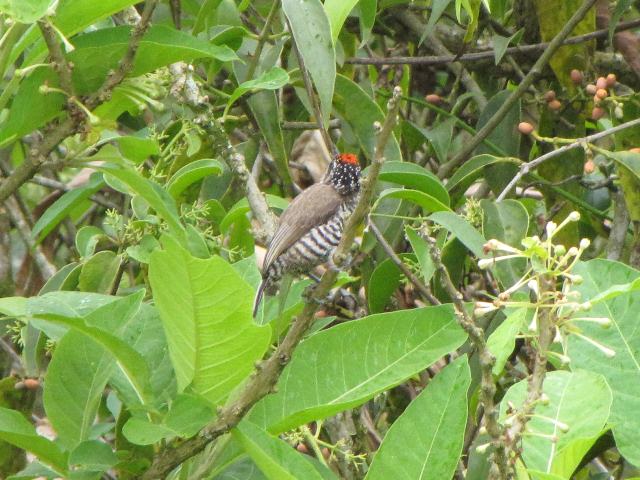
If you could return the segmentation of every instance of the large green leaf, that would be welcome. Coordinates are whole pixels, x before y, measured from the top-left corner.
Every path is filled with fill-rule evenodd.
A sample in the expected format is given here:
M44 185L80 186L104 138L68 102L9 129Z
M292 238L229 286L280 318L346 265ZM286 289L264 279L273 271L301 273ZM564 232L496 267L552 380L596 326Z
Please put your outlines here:
M335 109L338 115L344 119L351 127L363 151L369 159L373 158L377 139L377 135L374 124L377 120L381 124L384 120L384 113L377 103L358 85L343 75L337 75L335 87ZM402 157L398 143L393 135L385 148L385 157L387 161L401 161Z
M326 128L330 119L336 72L335 59L335 51L331 35L331 29L324 9L320 0L282 0L282 6L283 10L290 24L295 42L318 93L321 109L324 119Z
M411 202L421 207L426 212L431 212L450 211L450 208L431 195L418 190L410 189L392 188L388 188L381 193L376 203L388 198L397 198Z
M101 174L92 174L87 184L83 186L73 189L65 193L49 207L33 226L32 234L39 242L52 230L83 200L88 198L104 186L104 182Z
M57 444L37 434L33 426L20 412L6 408L0 407L0 439L10 443L18 447L36 455L41 462L55 469L60 473L65 473L67 464L66 457Z
M502 371L509 357L512 353L515 347L516 336L526 327L527 314L530 309L524 308L508 310L506 313L506 317L502 322L491 334L487 340L487 347L496 359L493 369L494 375L499 375Z
M139 76L175 62L182 61L189 62L195 59L206 57L225 61L236 60L237 56L229 47L214 45L168 26L154 24L147 32L140 42L130 76ZM131 34L131 27L127 26L100 29L74 38L75 50L68 55L69 60L74 63L73 78L78 93L85 94L93 91L101 85L110 70L115 68L127 50Z
M447 183L446 187L449 192L455 191L459 194L464 193L464 191L472 182L481 177L485 167L501 163L509 163L516 164L520 163L519 159L510 157L498 157L488 154L482 154L473 157L464 163L456 170Z
M116 335L118 323L121 319L116 315L103 315L95 312L105 308L112 313L109 303L115 303L118 297L110 297L102 295L73 292L52 292L42 296L30 298L27 303L27 315L33 325L44 330L48 336L58 335L70 328L84 334L111 354L133 390L139 403L146 404L153 403L149 378L149 367L143 356ZM139 306L140 297L144 294L143 290L131 296ZM130 305L124 303L123 311L136 308L136 304ZM51 326L55 327L53 331L49 330Z
M263 73L257 78L248 80L242 83L235 89L227 100L227 104L223 113L223 117L225 117L234 102L247 92L263 90L276 90L286 85L289 81L289 76L287 72L281 68L277 67L272 67L271 69Z
M358 0L325 0L324 4L324 8L330 24L333 43L336 44L339 33L348 15L358 2Z
M471 374L467 357L463 356L452 363L431 380L424 391L412 401L403 413L391 426L377 452L366 476L367 480L388 479L424 480L429 479L438 480L452 477L458 463L463 444L468 411L467 394L471 381ZM426 415L427 410L433 413Z
M612 321L612 326L606 330L591 322L578 322L583 334L614 350L616 356L609 358L591 344L576 336L570 336L568 353L571 359L572 368L589 370L602 374L613 391L613 402L610 420L617 446L626 459L632 463L640 466L640 416L636 414L640 409L640 331L637 314L640 310L640 296L634 291L595 304L589 312L581 312L580 316L607 317ZM577 264L572 273L583 276L583 283L576 287L585 301L595 296L612 285L629 283L640 276L638 271L620 263L599 259Z
M104 388L113 370L115 363L110 355L96 342L79 332L71 330L57 344L53 357L47 369L43 399L48 418L62 443L70 450L83 441L88 439L102 396Z
M544 381L543 390L550 402L541 402L536 406L535 414L527 424L527 431L533 434L523 436L523 457L527 468L553 474L553 463L558 453L576 439L591 439L601 432L609 416L612 400L611 391L603 376L587 371L578 370L574 372L558 371L547 373ZM521 407L527 396L528 381L525 379L512 386L507 392L501 403L501 415L505 415L509 405L513 404L517 410ZM551 437L556 437L557 441L551 441Z
M278 392L261 400L250 414L250 421L266 427L273 433L287 430L312 420L323 418L360 404L377 394L402 382L412 375L422 370L446 353L455 349L465 341L466 336L456 322L453 308L449 305L373 315L342 324L316 334L301 343L277 384Z
M498 202L484 199L480 202L483 212L483 222L482 226L483 236L487 239L496 239L516 248L520 248L522 239L526 236L529 226L529 216L527 211L520 201L509 199ZM527 262L523 259L510 259L496 264L495 271L499 280L507 287L516 283L522 277Z
M475 255L480 258L486 255L483 252L483 246L486 242L485 238L463 217L450 211L441 211L431 214L428 219L442 226L453 235Z
M379 180L396 183L402 185L407 188L418 190L430 195L438 200L446 206L450 206L450 200L448 192L438 177L421 166L414 163L394 161L385 161L379 175Z
M273 158L280 177L285 184L289 184L292 182L289 169L288 149L285 145L280 120L280 116L277 93L268 89L257 92L248 99L247 102L266 141Z
M367 298L369 309L369 313L381 313L389 303L390 299L394 292L400 285L400 281L403 275L400 269L389 257L378 264L371 274L368 285L367 294ZM415 257L411 254L399 254L400 259L409 259L415 261Z
M149 268L149 276L156 305L160 313L168 342L171 359L176 373L179 391L183 391L188 386L214 404L222 404L233 388L245 379L253 369L254 362L262 358L269 344L271 332L269 326L259 327L253 323L251 312L254 291L239 275L232 266L219 257L203 260L192 256L169 237L164 237L165 250L152 253Z
M335 475L328 469L310 457L299 453L285 442L271 435L250 422L241 422L232 432L233 436L241 443L245 450L269 480L290 480L307 479L311 480L336 479Z
M201 159L190 163L179 169L171 178L166 187L168 193L176 200L187 187L209 175L220 175L225 169L224 164L217 160L213 159Z
M5 14L17 21L23 23L32 23L44 16L48 9L51 2L51 0L0 0L0 12Z

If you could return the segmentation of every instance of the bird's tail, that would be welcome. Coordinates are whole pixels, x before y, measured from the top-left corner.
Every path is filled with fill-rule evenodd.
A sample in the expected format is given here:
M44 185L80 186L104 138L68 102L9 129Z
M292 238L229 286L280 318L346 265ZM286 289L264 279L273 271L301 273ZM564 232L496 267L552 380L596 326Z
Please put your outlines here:
M265 290L267 286L267 280L263 279L260 284L257 291L254 301L253 310L253 318L255 318L257 314L259 306L263 297Z

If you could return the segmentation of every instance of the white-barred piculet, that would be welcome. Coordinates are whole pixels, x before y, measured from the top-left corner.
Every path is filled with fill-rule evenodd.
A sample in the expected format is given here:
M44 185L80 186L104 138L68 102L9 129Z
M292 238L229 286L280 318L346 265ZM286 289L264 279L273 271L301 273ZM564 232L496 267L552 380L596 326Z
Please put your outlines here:
M286 274L303 274L311 272L313 268L328 261L341 239L345 221L353 211L356 205L360 188L361 169L356 155L348 153L335 155L322 180L306 189L293 200L281 215L277 229L268 246L262 269L262 280L256 295L253 312L254 318L264 293L272 295L277 292L282 277Z

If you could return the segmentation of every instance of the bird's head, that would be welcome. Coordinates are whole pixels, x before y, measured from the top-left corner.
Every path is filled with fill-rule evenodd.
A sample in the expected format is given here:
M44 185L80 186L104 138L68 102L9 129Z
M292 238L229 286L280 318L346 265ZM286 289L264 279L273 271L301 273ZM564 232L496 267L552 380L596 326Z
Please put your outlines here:
M341 153L334 156L326 175L325 181L331 185L342 195L350 195L358 192L360 188L360 182L361 168L357 156L352 153Z

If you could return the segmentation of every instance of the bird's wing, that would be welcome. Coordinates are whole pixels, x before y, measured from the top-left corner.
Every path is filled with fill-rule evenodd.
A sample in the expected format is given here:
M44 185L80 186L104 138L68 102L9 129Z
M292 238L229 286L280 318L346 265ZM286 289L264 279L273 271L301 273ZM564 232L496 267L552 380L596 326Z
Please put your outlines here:
M267 250L262 271L265 272L276 258L315 226L325 223L337 210L343 199L335 189L329 185L318 183L306 189L294 199L280 217L279 224Z

